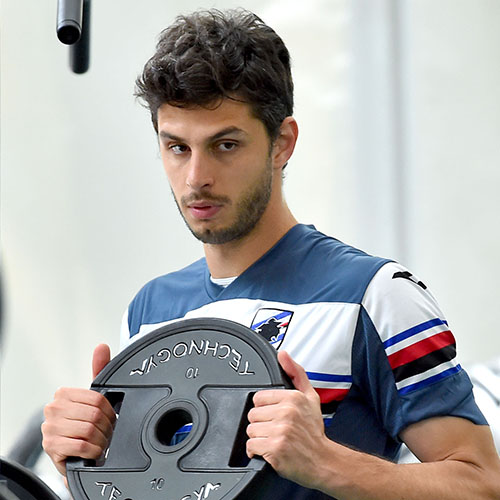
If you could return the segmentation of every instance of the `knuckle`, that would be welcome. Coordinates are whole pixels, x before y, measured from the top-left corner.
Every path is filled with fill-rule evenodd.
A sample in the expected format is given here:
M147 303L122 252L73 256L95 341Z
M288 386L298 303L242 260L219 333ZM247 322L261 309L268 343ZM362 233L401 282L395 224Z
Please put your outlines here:
M102 416L101 410L97 407L92 407L89 411L89 421L93 424L98 423L101 419L101 414Z
M68 392L68 388L64 387L59 387L56 391L54 395L54 399L61 399L66 398Z
M41 427L42 435L42 441L44 449L47 446L51 447L55 437L52 426L48 423L44 422Z
M113 408L111 405L108 399L103 395L94 391L91 391L95 394L93 401L94 405L103 413L105 413L110 410L113 414L114 412Z
M53 448L52 442L54 441L51 438L45 435L44 434L42 441L42 447L49 455Z
M85 454L88 448L88 446L86 442L82 440L80 440L76 443L75 444L75 450L77 455L82 456Z
M92 449L89 443L83 440L79 440L75 445L75 450L77 455L82 457L85 458L92 458Z
M90 422L85 422L81 424L82 428L81 429L81 434L82 438L89 440L93 439L96 433L96 429L94 425Z
M42 447L48 455L52 458L57 455L59 454L57 439L53 436L44 436L42 440Z
M46 405L44 408L44 415L46 419L51 420L57 418L61 413L61 411L63 407L60 403L59 400L54 400Z
M300 413L300 412L297 406L293 404L288 404L282 408L282 419L284 419L294 421L296 420Z
M52 401L44 406L44 411L43 409L44 416L45 418L49 418L53 413L54 408L54 404Z
M292 403L297 404L301 403L302 402L304 398L304 394L299 391L290 391L289 394L289 399Z
M283 440L282 439L286 440L289 435L293 432L294 428L295 427L288 422L282 422L276 426L276 429L279 440Z
M41 428L42 436L47 436L49 432L49 424L45 421L41 424Z
M101 403L102 405L102 399L104 399L104 396L101 394L95 391L91 390L89 390L88 393L89 398L91 403L97 406L99 406Z

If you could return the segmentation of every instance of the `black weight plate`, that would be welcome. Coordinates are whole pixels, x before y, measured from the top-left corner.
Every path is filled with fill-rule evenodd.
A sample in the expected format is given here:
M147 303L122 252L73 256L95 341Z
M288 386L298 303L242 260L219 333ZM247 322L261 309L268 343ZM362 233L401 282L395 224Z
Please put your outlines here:
M4 458L0 458L0 500L60 500L58 496L40 479L29 469L11 460Z
M111 442L104 458L96 462L84 460L68 460L67 471L69 486L75 500L150 500L175 500L255 498L277 478L276 474L260 457L248 460L245 450L247 414L254 393L265 388L291 388L291 383L279 366L275 350L262 336L233 321L207 318L180 321L163 327L138 340L113 359L93 382L91 388L105 395L114 406L118 416ZM192 428L181 442L175 442L176 431L191 422Z

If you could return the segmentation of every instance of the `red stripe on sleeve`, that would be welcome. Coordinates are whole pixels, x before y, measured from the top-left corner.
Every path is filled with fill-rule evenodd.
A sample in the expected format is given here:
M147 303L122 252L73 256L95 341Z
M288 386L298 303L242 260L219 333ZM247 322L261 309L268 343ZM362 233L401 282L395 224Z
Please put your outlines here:
M321 403L328 403L334 401L339 401L343 400L349 391L349 389L333 389L319 388L315 388L316 392L319 394Z
M455 343L455 339L451 331L447 330L426 339L422 340L403 349L388 356L388 358L391 368L393 369L422 357L430 353Z

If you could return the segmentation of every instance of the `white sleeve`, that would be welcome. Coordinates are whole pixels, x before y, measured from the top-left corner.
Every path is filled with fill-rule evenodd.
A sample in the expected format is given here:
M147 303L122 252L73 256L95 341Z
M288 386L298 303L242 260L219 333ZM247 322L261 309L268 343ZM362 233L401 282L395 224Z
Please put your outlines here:
M446 320L436 301L424 284L404 267L396 263L388 263L379 270L368 287L363 300L363 304L379 335L395 377L396 385L400 395L431 384L461 370L456 357L455 340Z

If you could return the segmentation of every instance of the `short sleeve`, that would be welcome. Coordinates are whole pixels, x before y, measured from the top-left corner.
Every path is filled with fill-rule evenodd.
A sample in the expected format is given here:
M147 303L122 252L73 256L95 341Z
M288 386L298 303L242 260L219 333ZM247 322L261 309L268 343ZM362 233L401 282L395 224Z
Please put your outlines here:
M435 416L456 416L466 418L477 424L487 424L474 400L470 379L458 362L455 339L443 314L434 298L424 283L402 266L392 262L383 266L376 274L367 288L363 301L353 349L353 374L371 402L383 426L394 439L410 424Z

